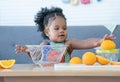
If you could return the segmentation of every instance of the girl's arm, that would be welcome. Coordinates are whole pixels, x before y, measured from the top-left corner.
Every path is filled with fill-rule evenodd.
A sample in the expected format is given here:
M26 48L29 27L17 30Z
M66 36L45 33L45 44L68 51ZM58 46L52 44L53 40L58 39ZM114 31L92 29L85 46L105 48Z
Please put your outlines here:
M21 53L25 54L30 55L30 51L28 47L26 46L21 45L17 44L16 47L15 51L17 52L15 53ZM39 45L44 45L48 44L47 40L46 42L43 42Z
M102 38L91 38L84 40L80 40L74 39L70 40L70 43L73 49L87 49L94 48L100 46L101 43L106 39L113 40L117 38L113 36L115 35L106 35L108 34L104 35L104 37Z

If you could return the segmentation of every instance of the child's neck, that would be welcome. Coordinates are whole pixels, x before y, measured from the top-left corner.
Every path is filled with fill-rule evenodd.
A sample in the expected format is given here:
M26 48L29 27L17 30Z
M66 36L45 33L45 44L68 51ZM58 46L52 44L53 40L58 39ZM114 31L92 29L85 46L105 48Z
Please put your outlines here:
M50 42L51 46L52 45L60 44L58 45L63 44L65 43L63 42Z

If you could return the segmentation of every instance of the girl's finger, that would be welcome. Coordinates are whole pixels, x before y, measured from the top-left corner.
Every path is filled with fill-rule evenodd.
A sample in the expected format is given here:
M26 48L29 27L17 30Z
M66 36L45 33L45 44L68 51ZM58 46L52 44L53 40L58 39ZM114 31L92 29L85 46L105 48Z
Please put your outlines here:
M108 36L108 34L105 34L103 38L103 42Z

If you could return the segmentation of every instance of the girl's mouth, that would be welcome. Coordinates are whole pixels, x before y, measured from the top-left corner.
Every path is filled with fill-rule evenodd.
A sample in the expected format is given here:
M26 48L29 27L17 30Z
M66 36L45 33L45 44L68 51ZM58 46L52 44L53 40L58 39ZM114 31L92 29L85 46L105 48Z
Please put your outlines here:
M64 38L66 36L64 35L59 35L60 38Z

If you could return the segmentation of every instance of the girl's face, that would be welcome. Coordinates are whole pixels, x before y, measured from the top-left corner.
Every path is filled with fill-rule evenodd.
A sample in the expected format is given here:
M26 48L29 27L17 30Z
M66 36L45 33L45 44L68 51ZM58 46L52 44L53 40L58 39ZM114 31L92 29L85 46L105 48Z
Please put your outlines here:
M46 35L49 37L50 41L57 42L61 42L65 41L65 40L67 37L67 33L66 20L63 18L59 16L58 15L55 19L50 22L50 24L48 24L48 26L45 30Z

